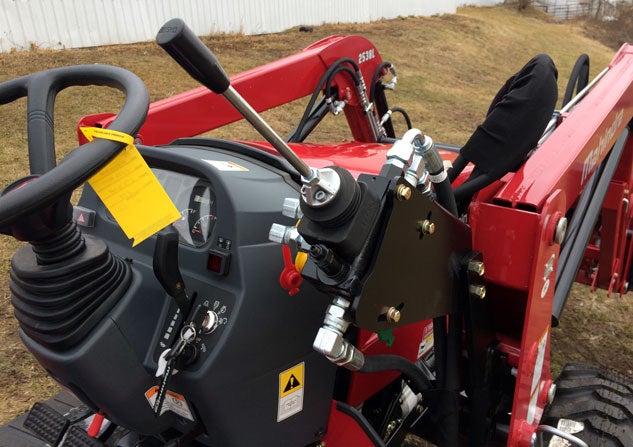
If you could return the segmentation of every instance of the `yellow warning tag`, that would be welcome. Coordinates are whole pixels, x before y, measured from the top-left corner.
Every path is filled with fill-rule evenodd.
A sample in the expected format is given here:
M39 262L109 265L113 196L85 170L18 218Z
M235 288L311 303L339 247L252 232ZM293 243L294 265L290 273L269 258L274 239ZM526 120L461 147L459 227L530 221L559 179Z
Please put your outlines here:
M124 232L127 237L134 240L133 246L137 245L166 226L179 219L181 215L147 164L133 144L133 137L124 133L108 129L89 127L82 127L81 131L90 142L95 138L101 138L119 142L126 143L127 147L105 166L88 180L90 184Z
M279 374L279 397L282 398L303 388L304 384L304 364L303 362Z

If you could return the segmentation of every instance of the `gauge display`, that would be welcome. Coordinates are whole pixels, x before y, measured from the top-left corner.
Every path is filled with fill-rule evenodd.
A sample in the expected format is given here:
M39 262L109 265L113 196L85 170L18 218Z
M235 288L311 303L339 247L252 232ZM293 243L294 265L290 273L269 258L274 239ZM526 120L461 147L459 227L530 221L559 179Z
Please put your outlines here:
M215 196L211 185L208 181L192 176L162 169L152 168L152 170L161 184L180 212L181 216L173 225L179 233L180 242L197 247L205 245L210 238L217 217L215 213Z

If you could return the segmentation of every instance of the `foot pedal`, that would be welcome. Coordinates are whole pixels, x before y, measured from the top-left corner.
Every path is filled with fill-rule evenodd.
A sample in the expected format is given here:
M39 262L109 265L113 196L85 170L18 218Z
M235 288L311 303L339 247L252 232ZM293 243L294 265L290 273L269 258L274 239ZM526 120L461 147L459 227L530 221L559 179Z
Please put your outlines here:
M64 416L54 409L47 405L42 403L35 403L24 422L24 427L29 429L37 436L52 446L57 446L61 440L70 423Z
M75 425L73 425L68 431L63 443L60 447L103 447L105 446L99 439L91 437L82 429Z

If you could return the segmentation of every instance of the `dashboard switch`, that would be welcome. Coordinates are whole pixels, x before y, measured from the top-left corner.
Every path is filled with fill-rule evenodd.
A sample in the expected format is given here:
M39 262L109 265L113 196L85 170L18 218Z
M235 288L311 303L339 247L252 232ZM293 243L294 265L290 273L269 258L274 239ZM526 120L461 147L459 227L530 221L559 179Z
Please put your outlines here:
M212 249L209 252L207 264L207 269L211 271L220 275L225 275L228 273L230 257L230 254L216 250Z

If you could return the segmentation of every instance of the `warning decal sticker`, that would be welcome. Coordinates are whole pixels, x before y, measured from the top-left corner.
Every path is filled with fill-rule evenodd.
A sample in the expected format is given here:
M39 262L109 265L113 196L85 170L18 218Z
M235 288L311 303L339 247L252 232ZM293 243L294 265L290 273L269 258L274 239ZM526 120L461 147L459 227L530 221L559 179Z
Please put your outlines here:
M301 411L303 406L305 371L305 363L303 362L284 371L279 374L279 394L277 423Z
M171 391L167 390L165 399L161 411L161 415L167 411L171 411L184 418L193 421L195 420L184 396ZM153 407L156 400L159 388L158 386L154 386L144 393L151 407Z
M224 171L231 171L235 172L242 171L248 171L250 170L238 164L231 161L227 161L213 160L204 159L205 162L213 166L219 170Z

